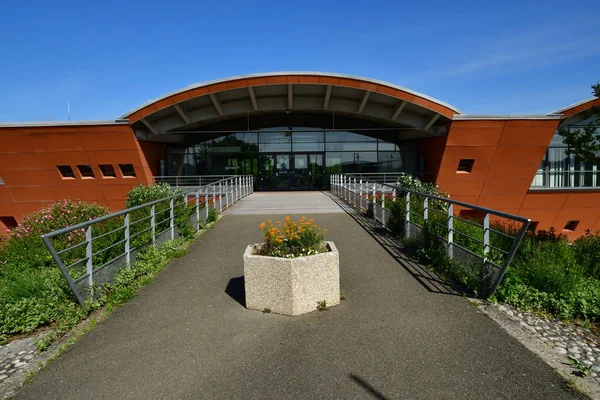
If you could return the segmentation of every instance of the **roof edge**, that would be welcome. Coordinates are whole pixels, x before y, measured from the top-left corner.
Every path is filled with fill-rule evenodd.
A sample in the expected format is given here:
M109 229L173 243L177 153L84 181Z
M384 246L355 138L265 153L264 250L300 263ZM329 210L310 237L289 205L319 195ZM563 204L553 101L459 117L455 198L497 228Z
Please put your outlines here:
M129 119L117 119L115 120L101 120L79 121L48 121L26 122L0 122L0 128L9 127L31 127L54 126L76 126L103 125L122 125L129 124Z
M589 98L570 105L561 109L549 113L549 115L560 114L571 109L579 106L589 102L596 100L600 98L594 96L594 97Z
M243 79L280 76L291 75L300 75L342 78L360 80L371 83L386 86L412 94L433 102L457 112L457 114L464 114L459 109L449 104L427 95L392 83L360 76L346 74L309 71L281 71L279 72L271 72L247 74L218 79L192 84L187 86L167 93L156 98L150 100L120 116L119 119L125 119L134 113L152 104L177 94L194 89L215 84Z
M452 120L558 120L562 118L562 114L556 115L550 115L542 114L538 115L534 114L526 114L520 115L516 114L514 115L510 114L502 115L481 115L461 114L457 114L453 116Z

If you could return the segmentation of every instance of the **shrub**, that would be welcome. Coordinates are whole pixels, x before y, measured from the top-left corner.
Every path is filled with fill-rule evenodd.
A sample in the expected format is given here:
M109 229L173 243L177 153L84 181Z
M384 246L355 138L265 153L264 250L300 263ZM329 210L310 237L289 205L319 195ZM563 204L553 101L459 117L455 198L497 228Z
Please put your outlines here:
M74 298L65 281L55 264L40 235L105 215L109 212L107 208L94 204L62 200L27 216L0 244L0 334L27 332L41 325L67 318L75 312ZM85 232L78 231L58 236L53 242L58 250L75 245L85 237ZM62 253L68 262L74 261L84 249Z
M167 198L177 194L181 194L181 196L174 197L174 222L181 237L190 237L194 234L194 230L190 221L190 217L195 211L195 207L190 207L187 203L186 198L181 189L172 187L168 184L163 182L155 185L140 185L130 190L127 195L126 206L130 208L151 202ZM134 237L132 241L133 247L143 247L147 245L151 242L151 225L150 216L151 210L149 206L135 211L130 214L130 234ZM170 200L164 200L154 205L155 211L156 233L162 232L169 228L170 210Z
M323 241L327 230L319 229L312 219L306 221L305 217L301 217L298 223L291 220L286 216L283 225L280 220L275 227L270 219L265 223L261 223L259 227L264 233L265 244L261 249L260 254L269 256L290 258L315 254L325 251Z

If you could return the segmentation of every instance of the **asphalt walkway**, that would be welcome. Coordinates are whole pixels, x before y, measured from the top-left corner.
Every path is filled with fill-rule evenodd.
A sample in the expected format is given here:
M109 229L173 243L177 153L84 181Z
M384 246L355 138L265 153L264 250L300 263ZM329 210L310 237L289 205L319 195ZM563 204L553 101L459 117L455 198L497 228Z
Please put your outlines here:
M394 252L365 221L345 213L314 214L306 212L306 217L314 217L317 223L328 230L328 239L334 241L340 252L341 288L348 299L330 310L297 317L288 317L248 310L243 307L242 255L246 246L262 240L258 226L268 215L227 215L190 247L187 255L176 260L134 299L117 310L39 374L18 393L19 399L344 399L365 398L388 399L563 399L579 397L567 390L565 382L544 363L463 298L430 283L436 281L423 269Z

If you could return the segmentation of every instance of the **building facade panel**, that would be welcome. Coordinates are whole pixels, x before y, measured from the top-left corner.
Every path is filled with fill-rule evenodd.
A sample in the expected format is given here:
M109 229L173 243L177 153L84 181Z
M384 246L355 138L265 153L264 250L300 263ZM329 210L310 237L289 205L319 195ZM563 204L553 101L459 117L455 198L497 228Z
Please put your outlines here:
M23 216L56 201L67 198L92 202L111 207L115 211L123 208L126 191L139 184L147 184L152 182L152 174L140 146L128 124L101 123L97 125L86 123L65 123L63 127L51 124L36 126L0 126L0 177L3 182L0 186L0 216L21 220ZM136 176L124 177L118 164L132 165ZM115 176L104 176L99 165L111 165ZM106 185L119 187L116 196L113 189L108 197L102 188Z

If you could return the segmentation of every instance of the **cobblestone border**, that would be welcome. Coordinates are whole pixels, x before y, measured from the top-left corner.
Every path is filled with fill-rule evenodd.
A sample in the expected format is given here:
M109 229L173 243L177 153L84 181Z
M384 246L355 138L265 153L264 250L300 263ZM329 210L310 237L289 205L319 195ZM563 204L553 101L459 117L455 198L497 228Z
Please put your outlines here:
M522 312L506 304L492 304L476 299L469 299L472 304L477 304L478 310L486 315L501 326L504 330L553 368L579 390L594 399L600 399L600 338L584 328L557 320L548 319L530 312ZM582 365L590 367L589 376L583 376L569 361L568 356L576 358Z

